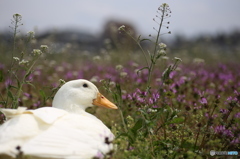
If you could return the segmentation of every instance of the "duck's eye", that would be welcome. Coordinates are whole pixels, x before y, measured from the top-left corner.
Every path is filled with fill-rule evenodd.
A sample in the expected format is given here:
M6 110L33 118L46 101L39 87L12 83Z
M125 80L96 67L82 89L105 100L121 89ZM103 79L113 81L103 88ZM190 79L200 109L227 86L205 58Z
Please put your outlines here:
M83 87L87 88L89 86L85 83L84 82Z

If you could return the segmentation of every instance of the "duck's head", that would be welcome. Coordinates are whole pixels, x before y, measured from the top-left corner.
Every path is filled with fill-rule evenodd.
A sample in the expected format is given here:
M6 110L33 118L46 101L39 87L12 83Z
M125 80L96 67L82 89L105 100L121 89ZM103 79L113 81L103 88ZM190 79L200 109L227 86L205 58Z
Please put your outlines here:
M100 93L95 85L89 81L83 79L79 79L77 80L73 80L66 83L59 89L55 96L53 100L53 107L59 108L62 109L69 111L75 111L76 109L80 109L84 110L88 107L94 106L95 105L113 109L117 109L117 106L111 102Z

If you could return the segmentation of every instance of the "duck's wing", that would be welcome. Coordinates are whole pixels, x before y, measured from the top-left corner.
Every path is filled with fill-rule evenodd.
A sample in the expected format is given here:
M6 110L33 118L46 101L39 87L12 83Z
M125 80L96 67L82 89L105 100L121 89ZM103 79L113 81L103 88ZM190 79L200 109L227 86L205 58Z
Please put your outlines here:
M43 157L56 158L68 158L89 159L95 156L100 156L110 151L113 147L111 142L114 137L110 130L104 125L101 121L94 117L94 118L88 116L83 116L72 114L67 114L57 120L46 130L28 142L23 146L23 153L27 154L31 156Z
M6 117L7 121L3 124L0 127L0 154L6 154L14 157L18 152L17 147L21 147L27 142L44 131L49 128L50 125L56 121L56 120L65 115L65 111L54 108L52 109L57 109L53 112L51 108L43 108L35 110L26 110L28 109L24 107L20 107L17 109L0 109L0 110Z
M34 110L27 110L27 108L25 107L19 107L16 109L0 109L0 110L5 116L7 120L9 120L15 117L25 114L31 114L35 117L36 117L40 120L41 120L46 123L50 124L52 123L60 117L61 117L66 114L67 114L67 112L63 110L51 107L44 107Z
M19 107L16 109L7 109L1 108L0 111L3 113L7 120L12 119L10 118L16 117L16 116L24 113L27 109L26 107Z

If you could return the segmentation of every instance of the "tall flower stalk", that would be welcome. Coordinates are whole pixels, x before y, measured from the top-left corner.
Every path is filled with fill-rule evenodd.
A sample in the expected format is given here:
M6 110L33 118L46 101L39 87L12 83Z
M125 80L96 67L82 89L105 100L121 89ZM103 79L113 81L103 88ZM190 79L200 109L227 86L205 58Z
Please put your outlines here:
M12 25L14 25L9 27L13 30L13 45L12 58L13 58L16 51L17 35L20 31L18 30L21 25L23 25L22 21L21 23L22 19L22 16L19 14L14 14L13 17L13 19L11 23ZM15 61L12 60L11 66L13 66L13 62Z
M7 80L8 78L11 82L7 83L6 86L7 95L5 99L4 98L2 94L1 93L1 98L4 100L0 103L3 103L5 107L14 108L15 110L18 106L19 101L21 96L23 92L23 86L26 84L33 86L28 78L31 74L33 72L33 68L34 66L37 62L42 54L43 53L47 52L48 48L46 45L41 45L41 49L33 49L33 51L32 52L27 54L27 47L30 42L34 39L34 32L29 32L27 36L25 48L18 54L17 47L17 40L19 31L19 27L24 24L21 23L22 17L20 14L14 14L13 16L12 25L14 25L10 27L13 31L13 48L11 56L11 62L10 66L8 70L8 75ZM20 73L25 72L22 74Z
M164 27L168 29L170 27L165 25L168 24L170 24L170 22L166 22L165 24L165 20L170 17L171 17L171 11L168 4L164 3L158 8L156 19L154 17L153 19L158 25L158 29L153 28L157 33L157 35L154 42L154 48L152 52L152 53L148 50L144 50L144 49L140 43L146 40L153 41L149 39L141 39L141 36L140 36L136 39L129 31L125 29L125 26L121 26L119 29L119 30L124 32L132 38L136 43L139 47L144 57L146 64L147 65L139 70L140 71L146 69L148 70L148 74L146 91L149 92L151 88L151 82L152 74L154 70L154 67L158 59L163 56L166 56L166 50L167 46L165 44L161 43L160 42L160 36L167 33L167 34L171 34L171 32L162 33L162 28ZM168 69L171 70L172 72L172 69Z

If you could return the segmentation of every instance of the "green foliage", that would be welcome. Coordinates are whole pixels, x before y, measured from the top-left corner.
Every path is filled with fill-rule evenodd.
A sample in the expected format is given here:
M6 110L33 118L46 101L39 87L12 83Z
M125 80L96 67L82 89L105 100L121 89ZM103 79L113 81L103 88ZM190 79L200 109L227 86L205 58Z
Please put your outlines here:
M19 32L20 34L19 27L24 24L21 23L22 17L20 14L14 14L13 16L12 25L14 25L10 27L13 31L13 49L11 52L11 63L8 67L8 72L5 76L3 73L3 70L0 70L0 82L2 82L7 79L9 81L6 85L6 95L2 94L0 94L2 99L1 104L3 104L3 107L7 108L11 108L15 109L19 106L20 98L23 94L23 89L24 85L28 85L34 88L35 88L35 86L32 82L31 76L34 71L34 67L39 60L42 55L48 52L48 48L46 45L42 45L41 44L40 49L34 49L31 51L29 51L30 46L31 48L31 43L34 39L34 32L28 32L28 33L25 39L19 39L18 36ZM48 99L44 93L42 89L39 94L43 96L44 96L43 103L45 104L46 100ZM21 44L24 43L23 47Z

